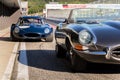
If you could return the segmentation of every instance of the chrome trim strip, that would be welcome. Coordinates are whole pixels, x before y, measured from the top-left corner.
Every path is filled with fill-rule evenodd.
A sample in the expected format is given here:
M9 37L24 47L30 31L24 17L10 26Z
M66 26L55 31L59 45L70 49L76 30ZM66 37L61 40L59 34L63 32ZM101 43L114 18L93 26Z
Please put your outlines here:
M90 50L81 51L74 49L72 50L85 54L96 55L100 56L98 55L106 55L107 53L103 51L88 51Z
M102 51L83 51L83 53L94 55L106 55L106 52Z

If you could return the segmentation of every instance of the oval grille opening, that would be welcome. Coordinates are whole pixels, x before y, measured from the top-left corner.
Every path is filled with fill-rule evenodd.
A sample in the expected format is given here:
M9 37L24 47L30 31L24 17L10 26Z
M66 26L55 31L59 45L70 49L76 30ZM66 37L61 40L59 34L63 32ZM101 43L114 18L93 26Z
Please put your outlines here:
M120 58L120 47L113 49L111 53L113 57Z
M24 35L27 37L39 37L41 35L34 33L28 33Z

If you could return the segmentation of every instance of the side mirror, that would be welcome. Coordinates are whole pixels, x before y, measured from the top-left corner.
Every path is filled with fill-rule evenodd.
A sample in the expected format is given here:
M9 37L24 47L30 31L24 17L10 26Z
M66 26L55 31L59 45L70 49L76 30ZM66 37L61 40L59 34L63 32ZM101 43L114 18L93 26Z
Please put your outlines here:
M66 24L67 26L68 22L69 24L68 19L64 19L64 21L58 24L56 29L59 30L63 28L61 27L65 27Z
M58 24L56 29L59 30L63 28L64 26L65 28L67 24L65 23L60 23Z
M58 30L62 28L63 24L64 23L60 23L58 24L56 29Z
M62 22L68 24L69 23L68 19L66 19Z

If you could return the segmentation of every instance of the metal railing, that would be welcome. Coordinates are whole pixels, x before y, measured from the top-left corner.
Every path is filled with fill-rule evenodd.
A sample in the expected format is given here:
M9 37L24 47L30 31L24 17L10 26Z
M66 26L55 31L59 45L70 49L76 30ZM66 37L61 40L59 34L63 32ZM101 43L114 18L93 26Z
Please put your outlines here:
M92 4L120 4L120 0L96 0L96 1L89 3Z

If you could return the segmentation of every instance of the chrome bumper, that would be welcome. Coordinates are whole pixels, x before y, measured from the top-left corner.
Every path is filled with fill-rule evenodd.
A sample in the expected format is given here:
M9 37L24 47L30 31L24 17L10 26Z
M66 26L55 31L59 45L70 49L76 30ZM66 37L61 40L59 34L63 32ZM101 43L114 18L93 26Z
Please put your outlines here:
M111 47L109 48L107 54L106 55L106 59L109 59L107 60L112 59L116 61L119 61L120 63L120 51L114 51L115 49L120 48L120 45L116 45L118 46ZM115 56L112 55L115 53L119 54ZM118 58L118 56L119 56L119 57Z
M114 64L120 64L120 60L117 59L111 56L110 53L106 53L105 51L88 51L90 50L86 51L79 51L75 49L73 49L73 52L77 53L79 56L87 61L97 63L101 63ZM109 59L108 57L109 55Z

